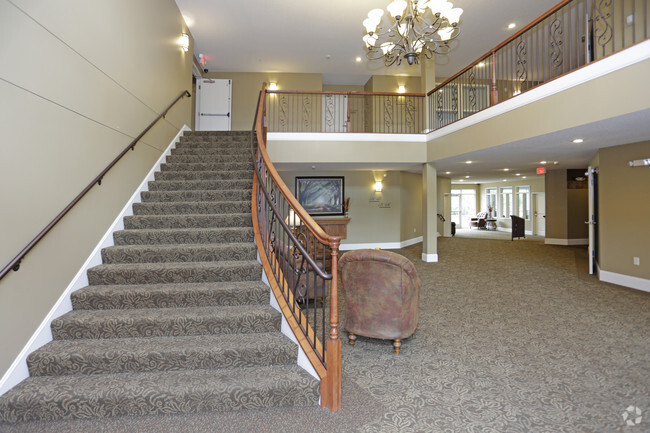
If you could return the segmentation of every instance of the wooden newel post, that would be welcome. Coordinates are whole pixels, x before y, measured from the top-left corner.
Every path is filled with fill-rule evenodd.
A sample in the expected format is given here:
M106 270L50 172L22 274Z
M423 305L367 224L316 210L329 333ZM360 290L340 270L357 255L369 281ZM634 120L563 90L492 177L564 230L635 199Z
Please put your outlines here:
M496 63L496 55L495 51L492 51L492 77L491 101L491 106L495 105L499 102L498 99L498 88L497 84Z
M338 315L338 252L340 240L337 240L330 245L332 253L332 276L330 301L330 329L329 338L326 343L326 351L325 360L327 368L327 375L321 382L321 407L330 409L333 413L337 411L341 408L341 355L341 341L339 337L338 324L339 320Z

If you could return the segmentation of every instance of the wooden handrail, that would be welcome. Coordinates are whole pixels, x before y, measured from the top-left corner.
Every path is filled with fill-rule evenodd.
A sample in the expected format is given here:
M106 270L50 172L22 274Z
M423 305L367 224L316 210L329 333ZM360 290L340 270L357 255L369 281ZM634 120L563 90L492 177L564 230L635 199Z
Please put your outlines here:
M134 150L136 144L160 119L165 117L168 111L181 99L186 96L191 97L189 91L185 90L169 104L165 110L160 114L115 158L109 163L107 167L88 184L54 219L13 259L0 272L0 280L12 270L17 271L19 270L21 262L24 258L42 238L46 236L53 227L76 205L95 184L100 185L104 176L129 150Z
M511 36L481 56L476 60L443 82L427 93L427 97L436 91L449 83L480 62L492 56L492 54L518 37L527 31L531 28L545 19L550 15L560 9L568 3L575 0L563 0L557 4Z
M338 95L349 95L372 96L399 96L422 97L426 96L425 93L413 93L379 92L353 91L312 91L290 90L275 90L271 91L266 91L267 94L298 94L331 95L331 94Z

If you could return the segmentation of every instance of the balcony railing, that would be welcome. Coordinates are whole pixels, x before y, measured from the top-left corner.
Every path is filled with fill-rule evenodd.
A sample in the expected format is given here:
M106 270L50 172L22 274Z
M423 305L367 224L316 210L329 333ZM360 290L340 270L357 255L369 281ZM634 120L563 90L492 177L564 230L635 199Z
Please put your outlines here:
M337 132L415 134L423 132L426 127L424 111L424 94L373 93L369 92L313 92L291 91L268 91L266 101L268 117L267 122L268 132Z
M429 117L428 121L432 129L440 128L533 88L648 38L648 23L650 19L649 0L565 0L467 67L428 93Z

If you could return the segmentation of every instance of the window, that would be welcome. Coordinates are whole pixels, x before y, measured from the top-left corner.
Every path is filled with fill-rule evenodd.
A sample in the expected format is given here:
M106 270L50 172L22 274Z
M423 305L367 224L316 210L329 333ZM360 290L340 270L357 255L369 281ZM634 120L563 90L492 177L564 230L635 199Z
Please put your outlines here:
M476 191L472 189L453 189L451 199L451 218L452 222L455 222L458 228L469 228L470 226L469 222L471 218L476 216Z
M512 187L501 187L500 190L500 218L508 218L511 214L513 210L513 191Z
M522 218L529 220L530 218L530 186L516 186L517 200L517 215Z
M489 213L489 218L496 217L497 213L497 188L486 188L486 207Z

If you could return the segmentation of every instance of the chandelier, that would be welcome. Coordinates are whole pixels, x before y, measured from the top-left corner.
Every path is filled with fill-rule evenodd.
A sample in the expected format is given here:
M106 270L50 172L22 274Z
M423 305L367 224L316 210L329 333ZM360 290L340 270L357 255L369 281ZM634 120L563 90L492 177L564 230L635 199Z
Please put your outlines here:
M367 57L371 60L384 59L385 66L390 66L396 63L400 66L402 59L406 59L409 65L417 64L421 53L430 59L434 53L445 54L451 50L449 42L457 37L459 33L458 23L463 10L459 8L454 8L452 3L442 0L394 0L387 7L390 16L385 18L383 9L372 9L363 24L367 32L363 39L368 50Z

